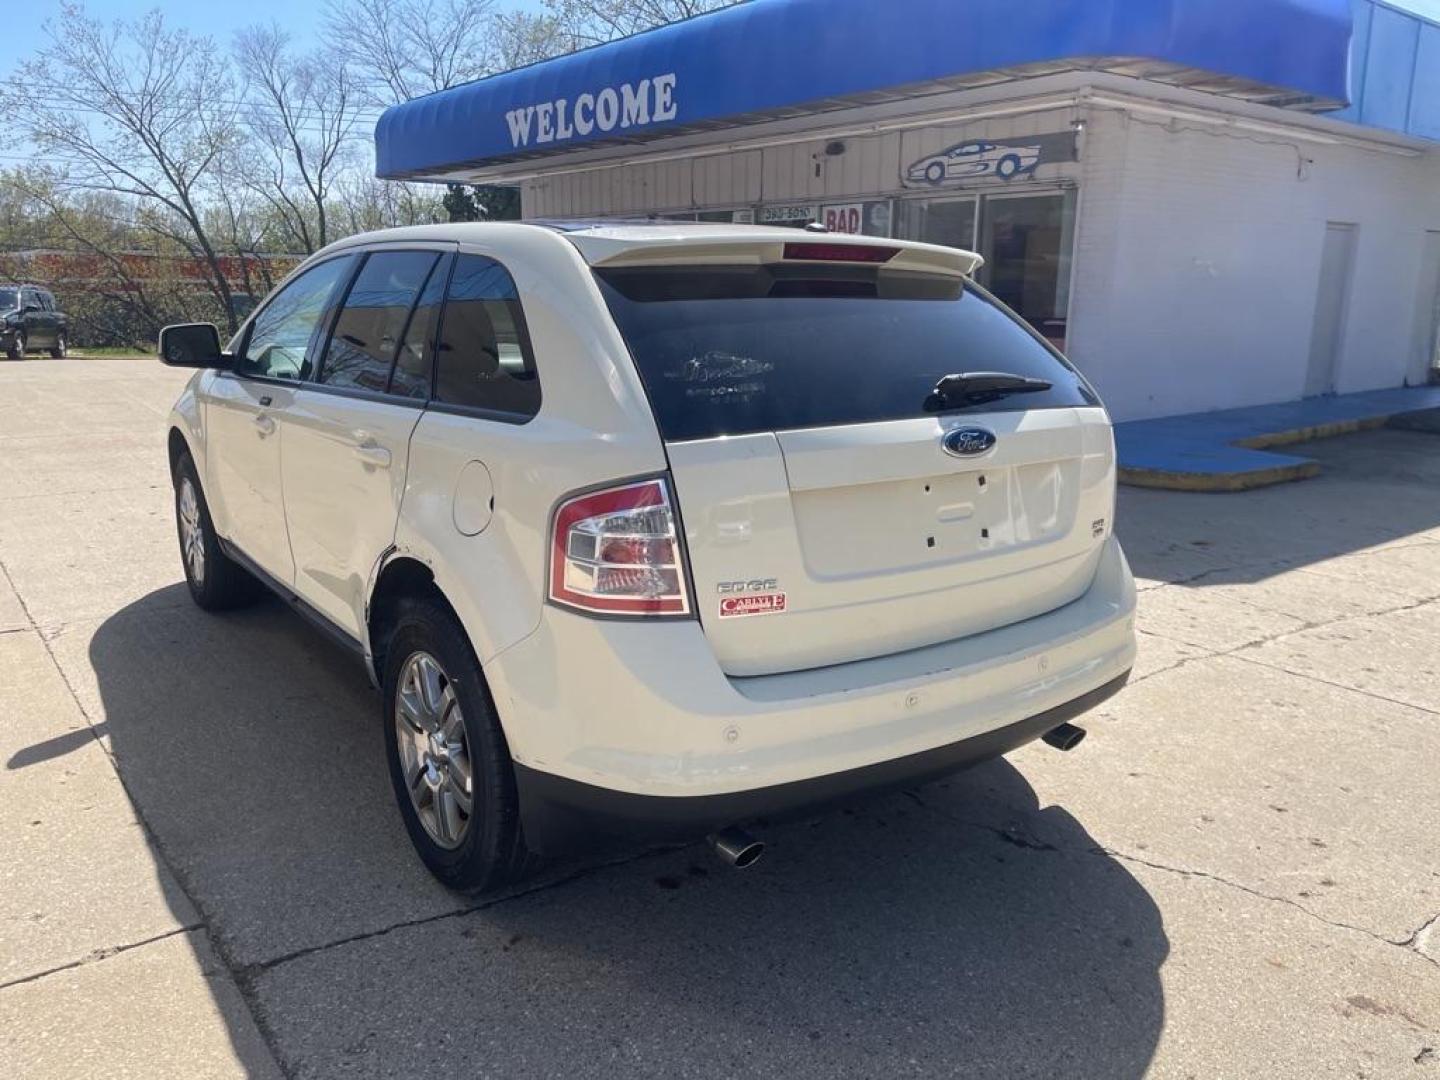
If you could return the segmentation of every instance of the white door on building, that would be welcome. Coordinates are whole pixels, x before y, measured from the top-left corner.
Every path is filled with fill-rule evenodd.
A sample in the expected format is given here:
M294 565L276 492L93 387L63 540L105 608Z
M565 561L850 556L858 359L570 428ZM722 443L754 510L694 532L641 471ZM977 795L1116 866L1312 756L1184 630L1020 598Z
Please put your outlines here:
M1426 385L1440 366L1440 231L1429 231L1424 234L1415 319L1415 332L1407 374L1407 385Z
M1310 351L1304 393L1306 397L1334 394L1337 388L1339 365L1349 303L1357 230L1353 223L1327 222L1323 246Z

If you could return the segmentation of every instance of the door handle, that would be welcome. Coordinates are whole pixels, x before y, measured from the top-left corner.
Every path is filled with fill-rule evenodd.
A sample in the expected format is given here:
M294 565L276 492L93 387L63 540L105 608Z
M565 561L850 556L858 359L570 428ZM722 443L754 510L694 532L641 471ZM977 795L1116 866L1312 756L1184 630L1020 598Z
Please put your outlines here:
M389 468L392 458L389 449L372 442L364 442L354 446L353 453L360 461L366 465L378 468Z
M263 413L259 413L253 418L253 422L259 433L262 438L268 436L274 432L276 428L276 423L271 417Z

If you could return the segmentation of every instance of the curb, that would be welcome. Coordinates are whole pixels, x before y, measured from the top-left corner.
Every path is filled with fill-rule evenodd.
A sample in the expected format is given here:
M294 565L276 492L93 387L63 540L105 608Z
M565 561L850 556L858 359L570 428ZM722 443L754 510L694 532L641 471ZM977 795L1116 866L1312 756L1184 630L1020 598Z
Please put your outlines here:
M1172 491L1222 493L1245 491L1310 478L1321 473L1321 463L1300 457L1286 464L1265 468L1247 469L1228 472L1177 471L1117 465L1118 482L1127 486ZM1249 437L1229 442L1224 445L1254 450L1261 450L1335 436L1385 428L1440 434L1440 409L1432 408L1407 412L1328 422Z
M1285 465L1267 469L1228 473L1174 472L1154 469L1119 467L1118 472L1119 482L1127 486L1163 490L1208 493L1232 493L1306 479L1319 474L1321 467L1318 462L1309 461L1302 464Z

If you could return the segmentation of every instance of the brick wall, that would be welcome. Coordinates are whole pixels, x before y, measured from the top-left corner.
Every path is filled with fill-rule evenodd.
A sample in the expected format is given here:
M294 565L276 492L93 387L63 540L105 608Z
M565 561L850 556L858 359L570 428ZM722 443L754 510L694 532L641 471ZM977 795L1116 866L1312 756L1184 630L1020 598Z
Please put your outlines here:
M1427 230L1440 230L1440 154L1409 157L1369 149L1289 140L1282 135L1233 132L1098 109L1087 122L1068 352L1093 379L1117 418L1132 418L1294 399L1304 391L1326 222L1350 222L1359 230L1339 364L1339 392L1398 386L1422 377L1425 365L1417 350L1417 323L1434 316L1419 294Z

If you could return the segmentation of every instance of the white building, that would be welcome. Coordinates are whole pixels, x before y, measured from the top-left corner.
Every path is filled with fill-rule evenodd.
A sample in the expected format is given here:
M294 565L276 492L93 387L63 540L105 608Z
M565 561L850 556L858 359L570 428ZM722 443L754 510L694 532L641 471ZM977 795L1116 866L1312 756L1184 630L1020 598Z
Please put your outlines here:
M1090 376L1119 420L1427 382L1440 359L1440 27L1375 0L758 0L392 108L376 128L381 176L521 185L525 217L642 216L823 224L831 229L915 238L976 249L987 259L980 279L1055 342Z

